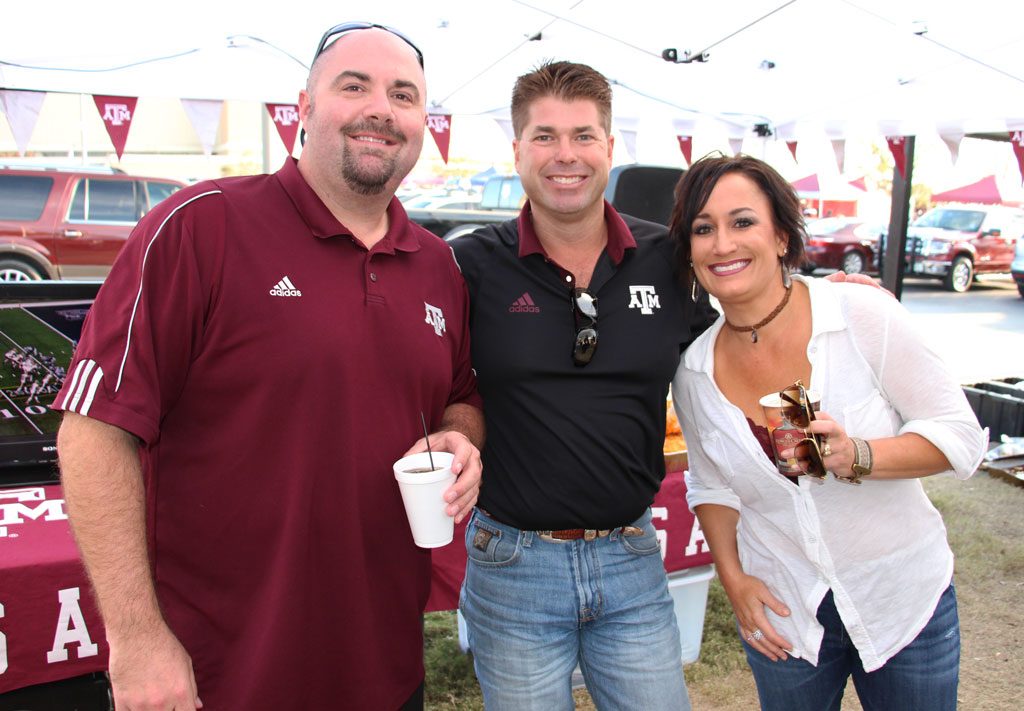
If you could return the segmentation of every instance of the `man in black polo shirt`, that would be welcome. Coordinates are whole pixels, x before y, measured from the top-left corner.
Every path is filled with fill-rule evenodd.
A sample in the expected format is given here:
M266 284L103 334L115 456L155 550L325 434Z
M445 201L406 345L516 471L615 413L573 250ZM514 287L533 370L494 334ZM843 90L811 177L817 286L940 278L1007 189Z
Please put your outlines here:
M512 100L516 164L529 200L518 218L452 242L471 294L472 359L485 405L488 437L483 454L486 478L466 539L469 559L461 603L488 710L573 709L570 676L578 662L597 707L652 710L689 708L680 659L679 635L649 508L664 476L663 448L666 396L682 350L716 317L705 298L695 304L678 284L673 247L665 227L620 215L603 198L612 159L611 92L606 79L590 67L559 61L518 78Z

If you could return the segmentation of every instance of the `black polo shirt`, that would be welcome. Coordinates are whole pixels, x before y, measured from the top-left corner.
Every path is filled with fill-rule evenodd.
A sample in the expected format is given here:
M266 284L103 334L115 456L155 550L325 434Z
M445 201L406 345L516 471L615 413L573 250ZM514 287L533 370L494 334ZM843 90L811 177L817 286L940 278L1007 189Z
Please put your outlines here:
M483 400L487 426L483 484L479 505L500 521L524 529L607 528L631 523L651 504L663 478L666 395L683 349L718 317L705 297L695 306L678 279L674 245L663 226L619 214L606 202L605 215L609 233L608 247L599 259L588 288L597 298L599 343L591 363L575 367L572 356L576 325L570 298L575 285L572 275L547 258L533 231L528 202L518 219L484 229L451 242L470 291L472 360Z

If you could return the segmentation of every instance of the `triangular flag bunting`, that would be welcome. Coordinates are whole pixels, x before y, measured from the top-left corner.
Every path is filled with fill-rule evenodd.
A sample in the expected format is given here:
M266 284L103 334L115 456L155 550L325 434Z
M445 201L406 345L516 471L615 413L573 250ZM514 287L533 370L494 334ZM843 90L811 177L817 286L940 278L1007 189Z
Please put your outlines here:
M515 135L513 125L511 119L501 118L495 118L494 120L502 130L509 142L513 142L515 139Z
M25 155L29 141L34 130L46 93L33 91L0 90L0 103L9 123L20 155Z
M905 137L901 136L886 136L886 140L891 153L894 159L895 165L901 177L905 179L906 175L906 150Z
M959 146L965 134L960 133L955 134L940 134L940 137L947 147L949 149L953 165L955 166L958 160Z
M137 97L104 96L94 95L94 100L115 149L119 161L122 156L134 114L137 101Z
M798 142L794 140L795 141L786 141L786 145L791 153L795 162L797 159L797 148Z
M291 155L294 149L295 140L298 133L300 120L299 119L298 108L297 104L286 104L266 103L265 105L288 154Z
M686 135L677 135L677 138L681 152L688 166L692 163L692 136Z
M740 154L742 149L743 139L741 138L729 138L728 141L731 152L735 156Z
M181 104L193 127L196 132L205 154L209 157L212 153L220 122L223 104L223 100L189 99L181 99Z
M832 139L831 141L838 170L840 174L844 172L845 154L845 139Z
M1011 144L1018 163L1018 168L1022 178L1022 182L1024 182L1024 131L1010 132Z
M622 138L625 149L632 162L636 162L636 152L637 130L631 129L624 129L620 128L619 131Z
M451 134L452 118L452 114L429 114L427 118L427 126L440 152L443 161L447 164Z

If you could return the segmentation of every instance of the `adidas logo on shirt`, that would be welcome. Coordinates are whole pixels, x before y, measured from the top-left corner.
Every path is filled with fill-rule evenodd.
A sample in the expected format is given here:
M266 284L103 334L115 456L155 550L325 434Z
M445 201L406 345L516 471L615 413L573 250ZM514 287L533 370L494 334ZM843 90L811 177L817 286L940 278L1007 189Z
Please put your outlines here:
M273 296L292 297L301 297L302 293L293 285L288 276L284 276L268 293Z
M534 302L528 292L525 293L508 308L508 313L539 313L540 309Z

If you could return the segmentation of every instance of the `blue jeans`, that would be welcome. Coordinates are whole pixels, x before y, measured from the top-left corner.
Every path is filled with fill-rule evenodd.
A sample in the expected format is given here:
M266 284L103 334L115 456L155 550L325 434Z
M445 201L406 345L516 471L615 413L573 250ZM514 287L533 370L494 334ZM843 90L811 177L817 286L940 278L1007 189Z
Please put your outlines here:
M691 709L682 672L680 638L650 510L632 525L644 530L642 536L624 536L619 532L590 541L547 542L534 532L503 525L476 509L466 529L467 567L460 603L487 711L570 711L575 708L571 687L571 674L578 663L594 703L599 710L659 711Z
M952 583L940 598L932 618L915 639L878 669L869 673L865 672L856 649L848 637L835 606L831 590L823 598L816 617L825 629L816 667L805 660L791 657L782 662L773 662L743 641L744 648L756 682L762 709L766 711L839 711L847 680L852 675L858 696L865 711L902 711L907 710L952 711L956 710L960 649L959 626L955 591Z

